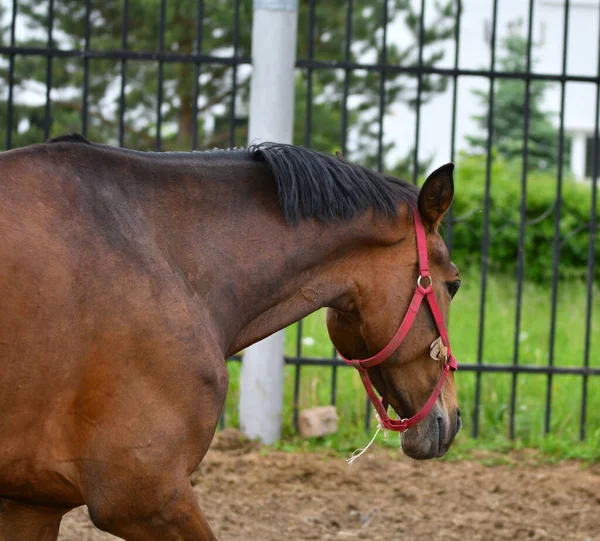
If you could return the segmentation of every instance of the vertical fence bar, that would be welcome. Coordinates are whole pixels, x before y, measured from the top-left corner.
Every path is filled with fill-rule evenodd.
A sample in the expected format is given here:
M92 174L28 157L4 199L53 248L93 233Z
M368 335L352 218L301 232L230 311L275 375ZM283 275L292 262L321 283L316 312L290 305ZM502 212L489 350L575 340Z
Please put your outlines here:
M159 37L158 50L160 55L158 65L158 79L157 98L156 121L156 129L155 150L160 152L161 146L162 111L163 97L164 62L162 55L164 52L165 27L166 11L166 0L161 0L160 6L159 25Z
M419 171L418 162L420 131L421 102L422 94L422 80L423 76L422 72L423 62L424 34L425 0L421 0L421 9L419 23L419 42L418 63L417 86L416 106L415 129L415 144L413 160L413 177L412 181L416 186L418 179L418 175Z
M344 81L342 103L341 130L341 153L346 158L347 148L348 113L348 106L347 104L349 92L349 88L351 69L346 66L344 76ZM353 6L353 0L347 0L346 25L345 47L344 54L344 62L349 63L351 59L352 22Z
M332 368L331 391L330 400L330 404L336 406L337 382L337 366L333 365ZM337 352L335 348L333 348L332 359L337 359Z
M312 123L313 68L308 66L307 71L307 89L305 119L304 140L303 145L309 149L311 145ZM315 23L315 4L316 0L310 0L309 4L308 27L308 59L312 61L314 57ZM297 364L295 368L294 389L294 429L298 432L298 415L301 365ZM298 322L298 335L297 352L301 347L302 320Z
M297 330L296 351L296 357L301 357L302 355L302 348L303 326L303 320L299 320L297 324Z
M294 392L293 415L293 420L294 429L297 433L299 429L298 423L299 411L299 394L300 390L301 370L302 365L299 363L295 365L294 386Z
M7 115L6 136L6 149L8 150L12 148L13 101L14 83L15 53L11 51L9 58L8 81ZM17 17L17 0L13 0L12 9L10 31L10 44L11 48L15 48L16 15Z
M383 141L386 92L386 73L385 69L387 66L387 41L388 19L388 0L383 0L382 26L383 30L382 43L382 47L380 57L380 63L382 67L380 74L379 97L379 116L378 121L379 125L378 140L377 163L377 170L382 173L383 167ZM371 404L368 396L365 405L365 430L369 432L371 424L370 412Z
M195 65L193 93L192 114L192 150L198 150L198 110L199 88L199 81L201 73L201 64L198 58L202 51L203 34L204 0L198 0L197 7L196 32L195 54L196 56Z
M82 103L82 135L86 138L88 130L88 105L89 83L89 59L90 37L91 31L90 27L91 5L91 0L86 0L86 6L84 26L84 54L83 65L84 69L83 80Z
M49 138L51 122L51 100L52 76L52 62L53 56L52 52L53 40L54 10L54 0L49 0L48 12L47 53L46 76L46 98L44 124L44 140Z
M235 147L236 115L237 85L237 78L238 66L237 62L232 65L232 89L230 107L230 124L229 143L230 147ZM234 59L237 60L239 53L239 29L240 7L240 0L236 0L235 4L233 32L234 47L233 45L234 55Z
M527 202L528 150L530 101L531 71L531 56L534 12L533 13L534 0L530 0L529 9L526 72L528 76L525 81L524 112L522 166L519 235L517 265L517 286L515 332L514 337L513 365L519 365L519 345L521 318L522 296L525 260L525 234ZM509 435L512 440L515 436L515 415L518 371L512 373L511 389Z
M312 116L312 97L313 93L312 88L313 68L309 66L307 69L307 90L306 105L305 120L304 143L305 147L310 148L311 144ZM309 0L308 36L308 60L312 61L314 59L315 7L315 0Z
M121 60L121 83L119 105L119 146L124 146L124 135L125 129L124 120L126 103L125 102L126 74L126 60L123 56ZM128 44L128 0L124 0L122 13L121 36L121 49L124 54L127 50Z
M591 204L589 228L588 258L587 275L585 342L584 347L584 369L589 368L590 358L591 326L593 302L593 288L595 265L595 247L597 236L597 195L599 167L600 136L599 131L600 103L600 82L596 82L596 89L595 125L594 136L591 193ZM579 440L585 439L587 410L588 374L583 374L582 379L582 391ZM597 75L600 79L600 42L599 40L598 55ZM600 19L599 21L599 33L600 31Z
M336 405L337 393L337 366L333 366L332 368L331 391L330 400L330 404L335 406Z
M313 71L312 67L307 67L307 93L305 119L304 146L309 148L311 144L312 116L312 83ZM308 23L308 59L313 61L314 55L315 8L315 0L310 0ZM295 368L294 391L294 429L298 432L298 410L300 382L300 373L301 365L297 364ZM298 322L298 336L297 351L301 351L301 346L302 320Z
M549 345L548 366L552 367L554 363L554 353L556 326L557 296L559 275L560 245L560 225L562 202L563 160L564 148L564 125L566 86L567 54L570 0L565 0L563 32L562 73L561 88L559 130L556 202L554 217L552 271L550 328ZM546 434L550 432L551 419L553 374L549 373L547 377L544 429Z
M293 408L293 424L295 431L298 431L299 400L300 382L300 364L296 364L295 369L294 389ZM297 324L296 354L296 358L300 358L302 355L302 346L303 324L303 320L299 320Z
M491 36L491 51L489 89L488 129L486 167L485 192L484 201L484 217L482 243L481 288L481 298L479 314L479 321L477 353L477 364L481 365L483 357L485 322L485 304L486 300L489 244L489 227L491 198L490 198L493 133L494 103L494 85L495 79L493 73L495 67L497 18L498 0L494 0ZM475 378L475 388L472 435L476 438L479 433L479 414L481 390L481 371L477 370Z
M383 141L385 105L386 93L385 91L386 77L385 67L387 66L387 38L388 16L388 0L383 0L382 29L383 27L382 46L380 57L380 63L382 67L380 74L379 97L379 116L378 120L379 124L378 140L377 169L380 173L383 169Z
M455 38L455 48L454 67L455 73L453 76L452 114L451 121L451 136L450 161L454 163L456 154L456 133L457 111L458 83L458 76L456 72L459 66L460 42L460 26L462 11L462 5L461 0L457 0L456 5ZM447 223L448 225L445 236L445 241L450 255L452 254L453 244L453 235L454 219L453 206L452 204L447 213Z

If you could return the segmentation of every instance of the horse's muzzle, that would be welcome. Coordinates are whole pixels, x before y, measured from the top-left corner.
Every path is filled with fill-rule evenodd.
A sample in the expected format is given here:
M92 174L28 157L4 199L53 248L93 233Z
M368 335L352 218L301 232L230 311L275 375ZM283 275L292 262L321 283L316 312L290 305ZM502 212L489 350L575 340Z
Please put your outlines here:
M401 435L401 440L402 448L405 454L410 457L419 460L425 460L444 456L450 447L456 435L462 427L462 423L458 408L449 414L437 403L428 416L420 425L409 429Z

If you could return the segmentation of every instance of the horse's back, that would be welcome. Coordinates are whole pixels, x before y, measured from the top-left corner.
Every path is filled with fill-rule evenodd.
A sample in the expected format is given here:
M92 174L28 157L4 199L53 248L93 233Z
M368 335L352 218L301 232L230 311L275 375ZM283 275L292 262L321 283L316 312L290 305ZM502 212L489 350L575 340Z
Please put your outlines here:
M111 202L114 196L106 185L104 197L81 158L70 159L69 148L56 149L51 145L35 145L30 147L0 154L0 345L12 353L8 356L0 351L2 362L21 362L62 349L65 353L76 344L65 339L65 331L76 336L80 328L92 323L89 318L102 307L102 296L110 296L119 279L111 284L111 272L118 272L128 264L123 255L106 238L118 235L118 214L127 212L124 202ZM132 232L128 240L132 253L136 242L144 233L141 227L139 232ZM27 348L26 355L16 353L20 347Z

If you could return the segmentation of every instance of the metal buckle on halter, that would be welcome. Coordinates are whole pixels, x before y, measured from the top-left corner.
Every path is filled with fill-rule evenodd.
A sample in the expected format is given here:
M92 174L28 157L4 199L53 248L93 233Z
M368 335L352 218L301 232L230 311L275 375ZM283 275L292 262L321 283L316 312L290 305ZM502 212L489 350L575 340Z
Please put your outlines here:
M419 275L418 279L417 280L417 286L422 287L425 289L426 289L432 285L432 279L431 275L427 275L425 276ZM422 286L421 281L424 278L429 280L429 282L426 286Z

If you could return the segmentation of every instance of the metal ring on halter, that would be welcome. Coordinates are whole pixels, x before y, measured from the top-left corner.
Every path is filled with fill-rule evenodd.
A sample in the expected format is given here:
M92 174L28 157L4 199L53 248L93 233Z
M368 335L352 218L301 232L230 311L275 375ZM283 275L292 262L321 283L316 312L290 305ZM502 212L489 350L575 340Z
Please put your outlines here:
M432 285L432 278L429 274L429 276L422 277L424 276L419 275L417 282L417 285L422 287L425 289L430 286ZM422 286L421 281L424 278L429 280L429 282L426 286Z

